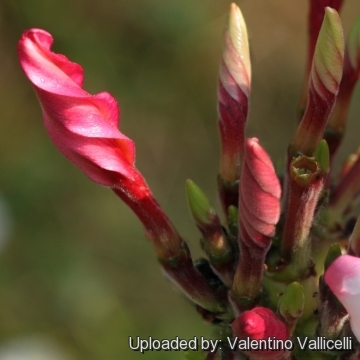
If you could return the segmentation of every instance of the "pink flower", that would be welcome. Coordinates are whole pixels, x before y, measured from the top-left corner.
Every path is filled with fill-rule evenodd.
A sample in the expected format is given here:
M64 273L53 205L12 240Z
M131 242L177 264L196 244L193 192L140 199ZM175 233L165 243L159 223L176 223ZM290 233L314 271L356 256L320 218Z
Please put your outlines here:
M333 292L349 313L351 329L358 340L360 341L360 301L359 303L360 295L360 258L348 255L344 255L337 258L330 266L325 273L325 281Z
M266 340L275 338L277 340L282 340L284 341L288 339L290 335L286 326L272 311L264 307L256 307L251 310L243 312L232 324L233 335L239 339L244 339L249 338L250 341L255 340L260 344L259 340ZM254 350L244 351L244 353L252 359L279 359L284 355L284 350L268 349L264 349L262 350Z
M64 55L57 54L50 51L53 40L52 36L46 31L38 29L31 29L24 32L18 44L18 52L21 66L33 86L41 104L45 126L53 142L62 153L92 180L100 184L108 186L118 185L123 177L132 177L132 170L134 166L135 153L134 142L118 131L119 115L119 109L116 101L109 93L103 92L96 95L91 95L82 89L83 77L83 71L80 65L69 61Z
M224 311L225 305L216 292L194 267L189 250L171 222L161 208L153 196L143 177L134 165L135 155L134 143L118 130L119 110L116 100L109 94L104 92L92 96L82 89L83 71L79 65L71 62L64 56L50 51L53 40L52 36L44 30L32 29L24 32L18 44L18 52L21 66L33 86L41 104L45 126L52 140L57 147L67 158L84 172L90 179L99 184L112 187L113 191L133 210L145 227L147 237L151 242L167 276L184 291L186 295L198 305L215 313Z

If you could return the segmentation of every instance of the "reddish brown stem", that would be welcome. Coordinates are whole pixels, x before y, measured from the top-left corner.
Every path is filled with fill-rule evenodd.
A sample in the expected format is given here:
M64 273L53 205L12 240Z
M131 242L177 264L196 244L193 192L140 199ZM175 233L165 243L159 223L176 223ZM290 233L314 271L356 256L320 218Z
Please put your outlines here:
M185 294L194 302L205 309L217 314L222 313L226 311L226 306L222 298L215 289L211 287L203 276L194 267L188 247L177 232L171 222L152 195L144 179L136 169L134 169L132 178L121 179L118 185L114 186L113 190L134 212L145 227L147 238L151 241L158 258L167 276L184 291Z

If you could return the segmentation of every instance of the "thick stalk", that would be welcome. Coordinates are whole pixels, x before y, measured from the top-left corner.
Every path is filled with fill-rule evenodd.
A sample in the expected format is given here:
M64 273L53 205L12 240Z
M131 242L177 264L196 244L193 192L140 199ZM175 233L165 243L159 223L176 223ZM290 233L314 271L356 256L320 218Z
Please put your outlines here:
M186 244L177 232L173 225L152 195L144 179L139 172L134 169L132 180L128 178L120 180L119 184L113 187L113 191L132 209L144 226L146 232L146 236L151 242L158 258L167 276L196 304L214 313L221 313L226 311L226 306L223 300L214 288L209 285L205 279L195 268L192 261L190 252Z
M289 186L288 191L289 195L287 207L285 223L282 241L282 253L286 261L299 276L303 276L305 272L310 267L310 258L311 244L309 238L309 234L317 202L323 186L325 174L320 168L314 158L303 156L293 159L290 165Z

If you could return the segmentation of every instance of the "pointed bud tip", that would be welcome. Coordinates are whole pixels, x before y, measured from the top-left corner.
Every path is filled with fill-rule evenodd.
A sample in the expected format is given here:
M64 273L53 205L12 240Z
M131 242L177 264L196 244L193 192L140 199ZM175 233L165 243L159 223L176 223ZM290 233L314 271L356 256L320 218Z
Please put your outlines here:
M243 94L247 99L250 91L251 75L251 69L248 38L246 24L242 14L238 6L233 3L230 7L230 12L228 20L227 30L225 33L225 44L223 54L223 60L220 69L220 80L224 87L231 97L237 101L241 101L241 97L239 93L239 88Z
M233 2L230 6L230 11L228 27L231 38L236 51L240 56L244 64L247 73L249 78L251 77L251 69L249 51L248 35L247 30L246 24L242 13L239 7Z
M327 98L322 89L323 85L330 93L337 94L342 75L344 52L344 43L343 32L340 18L336 10L326 6L324 19L322 25L316 45L313 62L311 73L311 77L316 91L321 97Z
M212 207L208 199L201 189L191 180L187 178L186 183L186 190L188 202L192 215L197 223L198 222L207 224L212 222L212 218L216 216L215 210Z
M319 143L316 149L315 148L314 156L320 168L323 172L328 173L330 169L330 157L329 148L327 143L325 139L322 139Z

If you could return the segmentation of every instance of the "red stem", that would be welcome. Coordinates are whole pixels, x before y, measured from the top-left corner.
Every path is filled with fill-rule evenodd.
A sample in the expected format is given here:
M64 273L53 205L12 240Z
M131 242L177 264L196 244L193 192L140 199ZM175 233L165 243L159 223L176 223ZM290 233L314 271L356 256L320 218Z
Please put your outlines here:
M226 311L226 306L222 297L217 292L196 269L193 264L190 252L186 244L177 232L173 225L154 198L143 177L135 168L132 174L132 178L124 178L120 180L118 184L114 186L112 190L132 209L144 226L147 238L151 241L158 258L167 276L184 291L187 296L194 302L205 309L217 314L222 313Z

